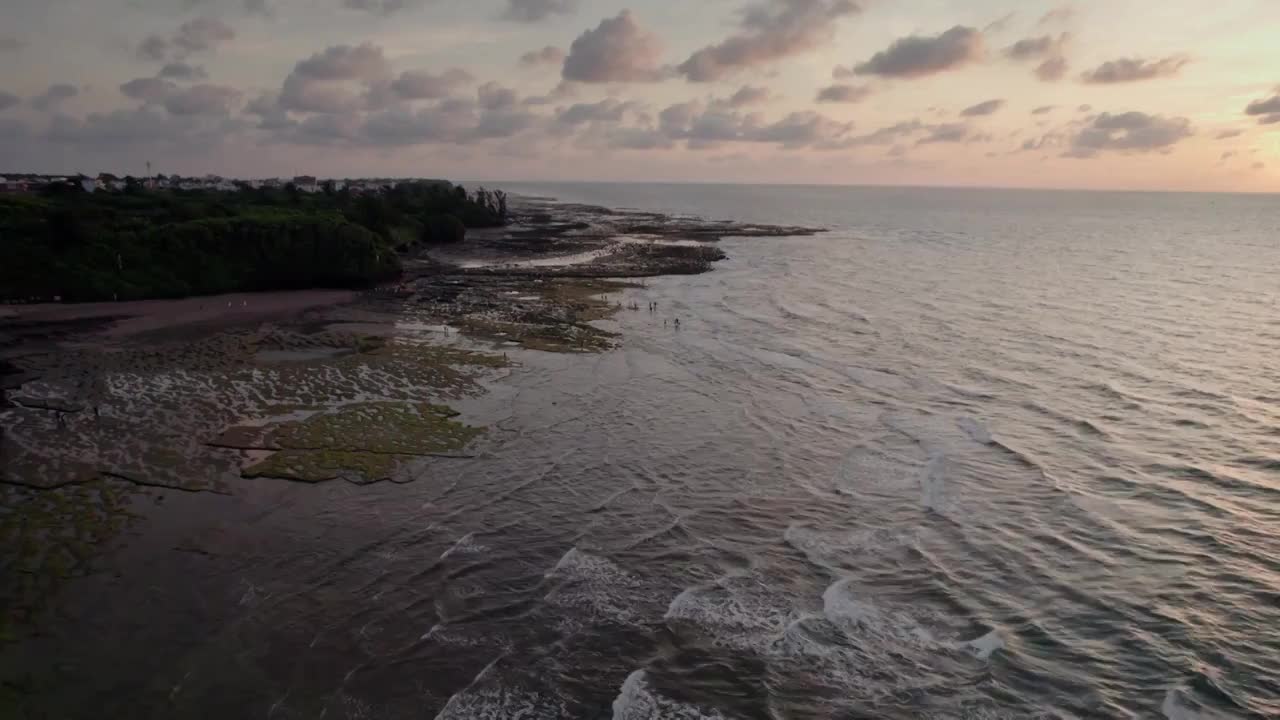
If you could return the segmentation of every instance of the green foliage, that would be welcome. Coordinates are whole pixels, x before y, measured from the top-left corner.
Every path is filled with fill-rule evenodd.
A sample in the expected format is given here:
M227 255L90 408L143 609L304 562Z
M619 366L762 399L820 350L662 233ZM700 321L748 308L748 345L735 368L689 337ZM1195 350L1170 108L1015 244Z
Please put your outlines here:
M361 194L327 184L323 193L304 193L291 184L283 188L241 188L235 192L189 191L152 192L133 180L124 193L86 193L71 185L50 188L38 196L0 196L0 300L49 299L57 295L68 301L170 297L240 291L316 287L359 287L393 277L400 271L397 253L420 243L461 242L467 227L487 227L506 223L505 195L482 191L471 197L460 187L438 181L402 183L378 193Z
M422 242L429 244L447 244L464 242L466 234L466 228L461 220L452 215L444 214L429 216L423 221Z

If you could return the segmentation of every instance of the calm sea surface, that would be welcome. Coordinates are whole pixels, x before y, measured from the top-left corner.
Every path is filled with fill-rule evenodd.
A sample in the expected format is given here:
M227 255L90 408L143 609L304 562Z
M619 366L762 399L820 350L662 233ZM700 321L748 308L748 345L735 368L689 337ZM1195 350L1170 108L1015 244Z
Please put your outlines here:
M1280 718L1280 198L1259 196L658 185L527 185L510 189L572 201L755 222L827 226L829 233L802 238L724 240L730 259L706 275L656 279L628 296L659 311L620 313L621 348L597 357L522 353L523 366L466 409L501 433L492 451L409 486L272 487L214 509L207 498L180 499L149 533L176 538L207 517L237 517L218 559L137 551L135 571L156 581L116 586L81 616L83 697L99 704L145 698L153 717L508 718Z

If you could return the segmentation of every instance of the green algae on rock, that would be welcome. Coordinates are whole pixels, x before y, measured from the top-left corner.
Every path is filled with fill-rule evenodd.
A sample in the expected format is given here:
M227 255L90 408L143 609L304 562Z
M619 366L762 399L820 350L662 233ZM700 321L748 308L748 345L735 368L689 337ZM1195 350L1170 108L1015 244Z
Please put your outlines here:
M343 479L359 483L374 482L390 478L401 463L411 459L461 450L482 433L484 428L471 427L455 420L457 413L447 407L423 403L370 402L344 406L335 410L280 424L265 431L259 449L274 451L269 457L246 468L242 474L249 478L269 477L309 482ZM241 428L230 428L226 433L240 437Z

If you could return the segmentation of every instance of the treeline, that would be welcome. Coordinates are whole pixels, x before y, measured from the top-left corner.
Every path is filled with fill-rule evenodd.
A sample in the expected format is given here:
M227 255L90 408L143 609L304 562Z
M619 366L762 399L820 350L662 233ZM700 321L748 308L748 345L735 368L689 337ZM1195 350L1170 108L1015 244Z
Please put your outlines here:
M142 299L228 292L315 287L361 287L396 277L400 270L399 254L425 244L463 241L467 227L497 226L506 222L506 200L503 194L483 191L470 195L462 188L443 183L403 183L380 193L358 194L328 186L321 192L306 193L293 186L235 191L145 191L136 183L123 193L85 193L69 186L52 187L37 195L0 196L0 298L8 301L51 300L77 301Z

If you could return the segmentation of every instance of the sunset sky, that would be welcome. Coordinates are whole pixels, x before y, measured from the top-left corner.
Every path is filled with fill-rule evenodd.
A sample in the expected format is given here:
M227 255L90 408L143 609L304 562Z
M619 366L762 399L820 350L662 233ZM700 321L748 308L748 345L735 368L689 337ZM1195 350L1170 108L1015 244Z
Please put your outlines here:
M1079 0L1071 4L1019 0L3 0L0 21L0 171L143 173L149 159L157 172L257 177L305 174L328 176L439 176L457 179L705 181L1280 191L1280 3L1275 0Z

